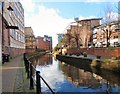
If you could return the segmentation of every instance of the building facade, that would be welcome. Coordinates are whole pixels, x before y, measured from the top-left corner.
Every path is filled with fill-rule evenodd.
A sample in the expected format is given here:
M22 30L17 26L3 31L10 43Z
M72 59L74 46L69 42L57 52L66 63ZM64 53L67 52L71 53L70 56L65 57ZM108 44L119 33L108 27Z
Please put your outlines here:
M2 27L1 20L2 18L0 13L0 65L2 62ZM0 9L1 9L1 8L0 7Z
M120 40L119 42L120 36L119 35L120 27L119 29L120 23L120 21L115 21L105 24L103 24L94 28L93 31L93 42L96 48L97 47L107 47L107 45L115 47L116 46L120 46Z
M93 45L92 36L92 28L95 26L100 25L100 22L101 18L95 18L93 19L89 19L79 20L71 24L69 29L68 29L66 34L67 36L67 40L70 42L67 44L71 44L69 45L70 47L68 48L77 48L75 47L80 48L85 48L89 47Z
M52 37L50 37L46 35L43 36L45 37L40 37L39 35L36 39L37 48L39 49L43 49L47 51L52 51Z
M26 53L35 51L36 47L36 42L35 37L33 31L31 27L25 27L25 43Z
M3 11L3 16L5 25L3 25L2 43L3 45L2 49L3 53L6 53L6 50L8 54L9 52L10 57L15 57L16 55L23 54L25 50L25 42L24 27L24 10L20 2L10 2L6 0L7 1L1 2L0 1L0 5L2 5L3 9L1 12L2 13ZM16 28L12 27L14 26L18 27ZM9 28L6 27L9 26ZM5 33L6 32L8 33Z

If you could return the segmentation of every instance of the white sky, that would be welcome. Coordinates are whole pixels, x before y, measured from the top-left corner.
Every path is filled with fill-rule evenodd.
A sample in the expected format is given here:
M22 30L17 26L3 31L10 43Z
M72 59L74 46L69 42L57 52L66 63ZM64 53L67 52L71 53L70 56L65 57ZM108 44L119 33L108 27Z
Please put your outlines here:
M36 8L34 3L32 3L32 0L24 0L24 1L22 0L21 2L24 8L25 16L25 26L28 27L32 27L32 28L34 32L35 36L42 36L47 35L52 36L53 40L53 47L55 47L58 41L57 40L57 34L59 33L63 33L67 25L72 21L74 20L72 19L66 19L58 15L58 13L59 11L55 9L51 8L47 8L44 6L43 5L39 6L37 13L34 13L34 12Z

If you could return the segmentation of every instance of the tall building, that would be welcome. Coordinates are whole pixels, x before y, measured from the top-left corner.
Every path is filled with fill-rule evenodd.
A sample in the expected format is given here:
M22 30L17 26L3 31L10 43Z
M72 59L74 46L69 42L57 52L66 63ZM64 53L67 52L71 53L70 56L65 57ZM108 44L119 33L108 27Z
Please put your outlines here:
M33 31L31 27L25 27L25 42L26 46L25 44L26 52L33 52L35 50L36 46L36 42L35 37Z
M57 34L58 38L58 43L61 41L63 34Z
M7 53L5 52L9 53L10 56L13 57L19 54L23 54L25 50L25 42L24 27L24 10L20 2L9 2L8 0L1 2L0 0L0 6L4 7L3 8L3 10L1 10L1 15L3 11L3 23L4 21L3 25L2 40L3 47L2 48L3 53Z

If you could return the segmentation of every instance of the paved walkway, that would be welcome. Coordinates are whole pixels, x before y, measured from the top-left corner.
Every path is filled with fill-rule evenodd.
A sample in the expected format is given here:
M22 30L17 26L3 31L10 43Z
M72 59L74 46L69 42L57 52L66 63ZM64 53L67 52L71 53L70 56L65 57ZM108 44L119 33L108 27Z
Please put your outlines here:
M2 69L1 67L0 70L2 70L2 92L3 92L2 94L6 93L11 94L16 93L20 94L18 93L22 94L20 93L27 94L31 93L35 94L35 89L31 90L29 88L29 79L27 79L27 74L26 74L24 65L23 60L23 56L19 56L11 60L9 61L11 62L7 62L2 65Z
M2 92L13 92L14 86L15 81L17 72L19 69L23 69L25 67L21 67L22 60L22 56L19 56L11 60L9 61L11 62L5 62L2 66Z

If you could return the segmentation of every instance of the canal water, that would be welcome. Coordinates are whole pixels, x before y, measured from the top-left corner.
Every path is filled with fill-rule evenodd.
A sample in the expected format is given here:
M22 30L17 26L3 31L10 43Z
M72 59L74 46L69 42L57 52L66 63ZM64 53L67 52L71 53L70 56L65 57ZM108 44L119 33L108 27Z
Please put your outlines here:
M110 94L114 93L116 94L120 94L120 78L119 74L111 73L113 72L104 71L99 73L99 71L97 74L93 72L86 71L83 69L78 68L65 63L58 60L55 60L53 56L51 55L46 55L38 57L37 57L32 60L32 61L36 67L36 69L40 71L41 75L49 85L56 93L63 92L74 92L78 94L79 91L79 93L88 92L93 92L95 93L100 92L104 92L106 94ZM41 81L42 87L42 92L50 92L50 91L45 84Z

